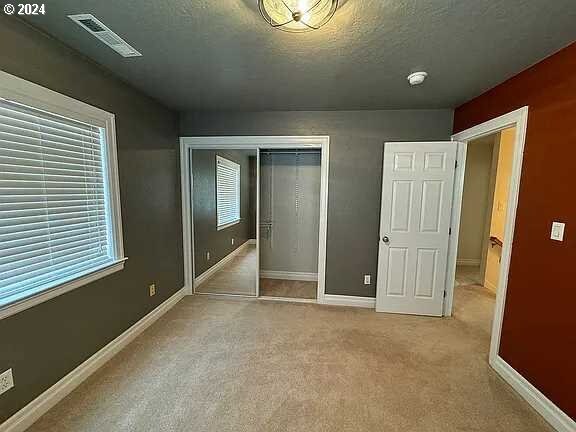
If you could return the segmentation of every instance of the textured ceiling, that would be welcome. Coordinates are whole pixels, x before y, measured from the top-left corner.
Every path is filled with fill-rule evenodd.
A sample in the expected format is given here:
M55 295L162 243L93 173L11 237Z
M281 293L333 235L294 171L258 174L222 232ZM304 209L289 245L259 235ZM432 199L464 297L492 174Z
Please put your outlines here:
M256 0L60 0L47 3L47 15L30 19L31 23L85 54L146 93L177 110L309 110L419 108L451 108L463 103L576 40L576 0L343 0L332 21L320 30L302 34L286 33L270 28L259 14ZM65 16L79 13L92 13L144 54L141 58L124 59L84 31ZM430 78L422 87L410 88L405 78L411 71L427 70Z

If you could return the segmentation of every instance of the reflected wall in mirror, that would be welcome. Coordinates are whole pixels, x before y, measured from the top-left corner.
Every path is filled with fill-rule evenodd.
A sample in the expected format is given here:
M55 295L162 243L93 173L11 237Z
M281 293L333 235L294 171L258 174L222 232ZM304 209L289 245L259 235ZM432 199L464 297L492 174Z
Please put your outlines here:
M204 294L221 294L251 296L257 296L258 257L256 247L256 221L257 155L256 150L196 150L191 151L194 233L194 265L195 293Z

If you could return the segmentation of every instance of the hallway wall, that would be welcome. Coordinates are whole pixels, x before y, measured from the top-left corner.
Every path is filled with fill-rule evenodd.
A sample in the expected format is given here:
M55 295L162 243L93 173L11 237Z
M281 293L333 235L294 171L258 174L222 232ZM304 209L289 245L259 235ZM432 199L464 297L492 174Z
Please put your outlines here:
M508 207L510 179L511 179L513 158L515 143L516 128L510 128L502 131L499 135L498 156L495 183L492 203L489 209L490 224L489 237L495 237L504 242L506 237L505 226ZM495 293L498 286L502 250L501 246L488 244L486 252L486 265L484 279L484 286Z
M464 188L462 200L462 207L457 256L458 264L471 265L480 265L485 249L486 243L484 238L487 219L490 217L491 205L489 201L490 195L490 179L494 141L498 137L493 135L469 142L467 148Z

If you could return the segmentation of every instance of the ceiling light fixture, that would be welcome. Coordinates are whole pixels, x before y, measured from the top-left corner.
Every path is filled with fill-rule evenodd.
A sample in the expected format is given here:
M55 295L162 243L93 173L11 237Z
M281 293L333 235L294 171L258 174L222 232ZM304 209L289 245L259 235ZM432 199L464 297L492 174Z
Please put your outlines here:
M410 74L407 78L410 84L410 85L415 86L422 84L424 82L428 75L426 72L422 71L420 72L415 72Z
M305 32L318 29L327 23L333 16L338 6L338 0L258 0L259 9L263 17L272 27L289 32Z

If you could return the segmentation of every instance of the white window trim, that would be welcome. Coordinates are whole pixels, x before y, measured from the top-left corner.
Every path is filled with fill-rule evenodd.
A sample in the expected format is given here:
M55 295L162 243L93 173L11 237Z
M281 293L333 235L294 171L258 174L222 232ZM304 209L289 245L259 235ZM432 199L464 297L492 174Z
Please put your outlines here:
M241 218L239 218L238 220L219 226L217 226L217 231L220 231L233 226L241 222Z
M0 308L0 319L10 316L113 273L123 269L126 259L124 255L117 155L115 120L114 114L108 112L2 71L0 71L0 98L6 99L88 123L105 129L107 162L106 171L109 196L112 250L115 258L113 262L103 267L32 295L22 300L8 304Z
M217 231L220 231L235 225L241 222L241 167L238 163L218 155L216 155L216 197L218 197L218 183L217 179L218 171L218 163L225 165L239 171L238 172L239 179L238 182L238 200L239 210L238 219L228 223L220 225L218 225L218 203L216 203L216 210L217 214L216 221Z

